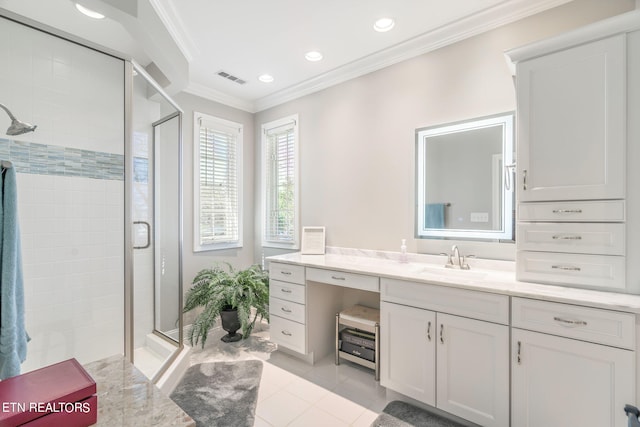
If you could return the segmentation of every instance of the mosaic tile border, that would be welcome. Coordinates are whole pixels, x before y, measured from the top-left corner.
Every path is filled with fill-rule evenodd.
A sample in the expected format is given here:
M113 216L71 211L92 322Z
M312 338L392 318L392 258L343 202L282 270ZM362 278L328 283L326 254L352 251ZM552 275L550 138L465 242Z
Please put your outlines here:
M11 140L0 138L0 159L11 161L17 173L21 173L75 177L81 177L105 180L115 180L124 181L124 155L78 149L66 147Z

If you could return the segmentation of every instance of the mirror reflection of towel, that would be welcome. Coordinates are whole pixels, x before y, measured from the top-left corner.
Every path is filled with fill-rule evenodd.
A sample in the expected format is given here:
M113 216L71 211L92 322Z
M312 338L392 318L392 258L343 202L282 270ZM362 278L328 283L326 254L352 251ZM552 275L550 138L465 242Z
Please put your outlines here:
M441 203L433 203L425 205L425 228L434 229L444 229L444 214L445 204Z

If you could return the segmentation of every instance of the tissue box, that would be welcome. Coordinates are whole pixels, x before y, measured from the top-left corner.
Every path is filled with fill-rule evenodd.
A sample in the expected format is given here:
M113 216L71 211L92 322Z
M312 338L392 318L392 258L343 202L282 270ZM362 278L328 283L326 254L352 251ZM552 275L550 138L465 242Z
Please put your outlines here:
M74 358L62 362L4 380L0 382L0 427L28 426L67 427L84 427L97 423L97 406L96 383L78 362Z

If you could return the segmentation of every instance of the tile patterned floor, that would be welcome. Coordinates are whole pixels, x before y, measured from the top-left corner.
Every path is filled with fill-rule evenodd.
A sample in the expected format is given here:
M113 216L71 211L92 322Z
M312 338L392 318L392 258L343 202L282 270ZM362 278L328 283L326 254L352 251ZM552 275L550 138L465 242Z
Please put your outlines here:
M258 359L265 361L259 392L254 427L279 427L283 426L300 427L341 427L345 426L368 427L388 403L385 388L375 381L373 371L345 361L336 367L332 354L312 365L276 350L276 346L269 341L268 324L257 325L250 338L236 343L224 343L219 340L225 331L217 330L211 333L204 348L194 347L192 351L191 364L207 362Z

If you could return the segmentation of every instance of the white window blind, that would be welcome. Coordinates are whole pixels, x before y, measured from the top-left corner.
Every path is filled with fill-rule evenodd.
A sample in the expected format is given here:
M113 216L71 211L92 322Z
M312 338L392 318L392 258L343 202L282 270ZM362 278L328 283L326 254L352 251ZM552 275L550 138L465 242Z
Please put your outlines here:
M298 147L297 115L270 123L263 126L264 173L263 177L264 199L264 213L263 217L264 237L263 245L281 247L297 248L299 237L298 200Z
M197 217L194 222L196 230L194 238L194 250L206 250L241 246L241 211L239 202L241 190L240 176L242 133L242 125L211 117L199 115L196 120L197 134L196 155L195 192L197 208L195 213Z

